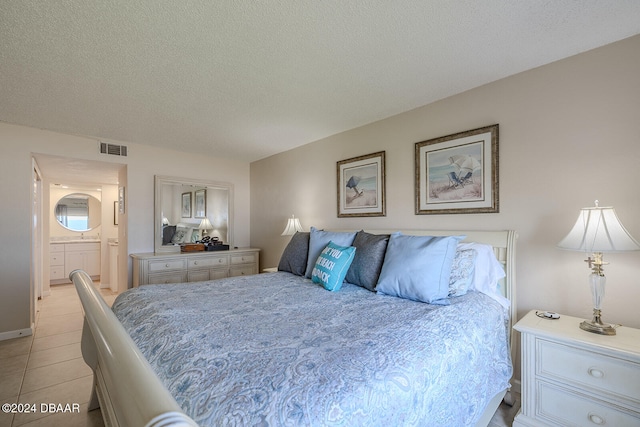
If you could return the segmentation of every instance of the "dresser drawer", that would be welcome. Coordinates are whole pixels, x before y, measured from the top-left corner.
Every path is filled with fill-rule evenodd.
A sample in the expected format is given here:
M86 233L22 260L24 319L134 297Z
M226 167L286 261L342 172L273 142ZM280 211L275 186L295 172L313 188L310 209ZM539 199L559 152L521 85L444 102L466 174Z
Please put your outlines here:
M255 274L254 267L252 266L246 266L242 267L238 266L239 267L231 267L229 271L230 276L233 277L247 275L251 275Z
M62 270L64 270L65 258L64 252L60 253L61 252L54 252L50 253L50 266L62 266Z
M187 275L186 271L176 271L176 272L160 274L150 274L148 277L148 284L159 284L178 283L187 282Z
M596 392L601 391L615 395L632 401L640 407L640 364L631 362L562 344L552 342L542 339L537 339L537 346L538 357L536 367L536 373L539 377L552 379L581 388L588 387Z
M190 270L196 268L221 267L228 266L228 257L224 256L220 256L218 257L200 257L196 259L188 259L188 267Z
M640 426L640 414L628 412L617 406L609 405L585 395L572 392L544 382L537 382L536 387L536 394L537 398L535 411L538 418L547 420L551 425L560 426Z
M256 256L253 254L246 254L242 255L232 255L231 258L231 264L233 265L237 264L254 263L256 262Z
M51 266L50 269L50 280L55 280L66 279L65 275L64 266Z
M167 260L159 261L161 260L153 261L149 261L148 266L149 264L149 272L153 273L165 271L186 269L186 259L171 259Z
M64 253L65 252L65 248L64 244L51 244L50 247L50 252L52 253L56 252L60 252Z

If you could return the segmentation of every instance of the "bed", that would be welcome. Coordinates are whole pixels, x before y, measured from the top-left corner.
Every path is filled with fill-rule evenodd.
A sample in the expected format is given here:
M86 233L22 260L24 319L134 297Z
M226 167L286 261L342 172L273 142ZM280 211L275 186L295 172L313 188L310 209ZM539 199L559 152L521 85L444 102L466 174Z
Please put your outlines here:
M510 404L508 390L512 373L511 324L515 311L515 231L484 232L470 231L324 231L312 229L305 252L295 235L286 250L278 272L198 283L143 286L120 294L110 310L93 287L90 279L82 270L71 273L85 312L82 346L84 359L94 371L95 385L90 408L101 407L107 426L282 425L486 425L504 397ZM386 279L405 274L416 275L405 252L399 252L426 238L455 250L455 259L437 272L448 270L448 297L397 295ZM487 249L506 276L491 286L472 286L464 293L451 285L463 269L477 282L481 256L473 256L474 268L457 268L465 263L461 252L477 253ZM353 255L336 290L329 292L326 284L316 284L323 264L315 252L333 254L324 238ZM381 271L376 271L377 293L365 286L371 277L369 266L375 264L367 249L387 235ZM402 272L393 271L389 266L395 254L402 262ZM352 251L336 242L351 233ZM356 264L360 275L353 278ZM306 275L311 267L312 280Z

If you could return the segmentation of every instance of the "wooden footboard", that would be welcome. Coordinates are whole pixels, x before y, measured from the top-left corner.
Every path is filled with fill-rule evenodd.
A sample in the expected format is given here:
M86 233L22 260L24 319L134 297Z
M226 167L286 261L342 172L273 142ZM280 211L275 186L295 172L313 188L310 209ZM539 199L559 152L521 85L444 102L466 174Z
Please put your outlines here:
M94 370L94 388L89 409L101 408L103 417L107 426L184 427L198 425L184 413L153 371L151 367L94 286L90 277L83 270L74 270L69 276L75 286L83 307L85 317L81 344L84 361Z

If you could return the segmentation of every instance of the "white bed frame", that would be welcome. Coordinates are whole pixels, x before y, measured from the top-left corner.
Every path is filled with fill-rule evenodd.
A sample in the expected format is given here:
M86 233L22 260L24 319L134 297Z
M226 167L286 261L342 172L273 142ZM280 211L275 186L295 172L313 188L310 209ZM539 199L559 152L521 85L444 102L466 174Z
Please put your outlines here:
M133 341L104 301L88 275L83 270L74 270L70 275L80 298L85 316L81 347L84 360L94 370L94 385L89 410L100 408L106 426L184 427L197 425L193 420L183 413L176 401L165 388ZM509 331L514 331L511 327L516 318L515 293L515 247L517 236L515 231L400 230L406 235L467 235L465 242L485 243L493 246L497 258L505 268L506 277L500 285L503 295L511 301ZM503 400L510 405L514 404L509 390L504 390L493 397L476 426L487 426L496 410ZM375 234L389 234L399 230L365 230ZM514 358L513 332L509 333L512 358Z

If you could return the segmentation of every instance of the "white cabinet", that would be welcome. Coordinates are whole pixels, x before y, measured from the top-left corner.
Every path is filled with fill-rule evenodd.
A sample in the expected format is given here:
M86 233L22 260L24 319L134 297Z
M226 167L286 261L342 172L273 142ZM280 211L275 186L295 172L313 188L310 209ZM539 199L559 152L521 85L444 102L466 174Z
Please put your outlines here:
M69 274L74 270L81 269L85 271L94 279L99 278L101 265L100 242L75 242L71 243L50 243L50 280L52 284L70 282L68 278Z
M600 335L581 330L578 326L583 319L566 316L553 320L538 317L535 312L530 312L513 327L521 333L522 355L522 409L513 422L515 426L640 426L640 330L626 327L618 327L616 336Z
M227 251L209 251L174 254L159 254L153 253L131 254L133 261L133 286L164 283L175 283L203 281L236 276L257 274L259 266L259 249L251 248L235 249Z

